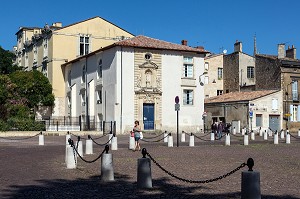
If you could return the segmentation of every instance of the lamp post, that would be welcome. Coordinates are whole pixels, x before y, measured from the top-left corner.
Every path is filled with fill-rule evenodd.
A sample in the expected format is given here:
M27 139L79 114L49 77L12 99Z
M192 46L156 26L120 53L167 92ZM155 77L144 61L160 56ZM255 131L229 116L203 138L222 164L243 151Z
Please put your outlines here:
M201 80L201 77L204 75L208 74L207 71L203 72L199 77L199 82L200 86L204 86L204 84ZM204 115L203 113L202 117L203 123L203 128L205 132L205 119L203 115Z

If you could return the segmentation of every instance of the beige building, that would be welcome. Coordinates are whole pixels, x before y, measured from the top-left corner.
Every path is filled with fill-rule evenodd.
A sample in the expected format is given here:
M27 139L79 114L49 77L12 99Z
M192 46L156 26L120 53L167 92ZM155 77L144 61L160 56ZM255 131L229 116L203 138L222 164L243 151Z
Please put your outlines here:
M206 74L203 75L204 91L205 98L213 97L215 96L222 95L223 93L223 54L214 54L206 57L205 58L205 67L204 67Z
M17 39L16 53L17 57L16 61L19 66L23 66L27 70L37 69L44 73L48 78L53 87L53 92L55 96L55 106L52 110L52 116L64 116L65 112L65 97L66 93L64 85L64 79L61 65L69 61L116 42L125 39L135 36L112 23L100 17L95 17L72 24L64 27L61 22L54 23L50 26L46 24L43 28L35 27L20 27L19 31L16 33Z

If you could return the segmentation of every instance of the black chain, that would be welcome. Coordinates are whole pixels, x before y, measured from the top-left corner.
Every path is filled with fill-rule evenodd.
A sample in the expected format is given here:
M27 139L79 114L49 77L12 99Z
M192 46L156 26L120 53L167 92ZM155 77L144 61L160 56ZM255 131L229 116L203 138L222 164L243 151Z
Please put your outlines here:
M95 140L100 139L106 136L108 134L103 134L103 135L99 137L93 138Z
M39 133L33 136L22 138L12 138L4 137L0 137L0 139L13 140L24 140L32 138L37 136L41 134Z
M239 136L234 134L229 134L235 137L241 137L239 138L245 137L243 135Z
M105 152L105 148L100 155L95 159L90 161L89 160L85 160L78 152L76 148L73 146L73 151L75 151L74 153L74 159L75 157L75 152L77 152L76 153L80 159L87 163L92 163L96 161L100 158L101 158L104 152ZM76 163L76 158L75 160L75 165Z
M146 153L148 156L153 162L155 164L166 173L172 177L173 177L181 181L189 183L208 183L223 179L233 174L239 170L247 165L246 163L242 163L241 165L229 172L225 174L215 178L206 180L190 180L179 177L163 168L160 164L153 159L151 155L148 152Z
M195 136L197 135L193 134L195 137L200 139L200 137L202 138L203 137L207 137L205 136L212 134L209 132L201 136Z
M296 139L300 139L300 138L296 137L289 133L291 137L292 137Z
M143 139L153 139L158 137L164 134L163 132L162 134L156 135L158 136L150 137L143 137Z
M199 137L194 134L193 135L193 136L201 140L206 141L210 141L212 140L208 140L201 138L203 137Z
M147 140L141 139L141 141L148 142L159 142L165 138L169 136L170 135L166 135L166 136L158 140L154 141Z
M107 144L112 140L114 136L112 136L106 143L102 144L98 143L92 138L91 139L95 144L99 146L103 146Z

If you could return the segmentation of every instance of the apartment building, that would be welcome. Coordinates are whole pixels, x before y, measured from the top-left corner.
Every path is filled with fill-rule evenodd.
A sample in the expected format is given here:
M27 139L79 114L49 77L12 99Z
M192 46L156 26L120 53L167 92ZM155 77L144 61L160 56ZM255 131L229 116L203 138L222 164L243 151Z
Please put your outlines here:
M258 54L255 56L256 62L256 89L260 90L264 89L265 90L277 89L282 91L282 98L283 110L283 128L289 128L296 131L300 128L300 97L299 93L300 71L300 60L296 58L296 48L293 46L286 48L285 44L278 44L278 55L272 55Z
M112 44L114 42L133 37L134 35L112 23L98 16L92 18L65 26L60 22L53 23L51 26L47 24L43 27L20 27L16 34L17 38L16 53L17 57L16 62L19 66L23 66L27 70L38 70L44 73L48 78L53 87L53 92L55 96L55 105L48 115L54 117L64 116L65 112L65 101L66 91L64 86L64 75L62 71L61 65L69 61L85 55L91 52Z
M200 130L203 126L202 116L204 109L204 92L203 85L199 85L199 77L204 71L204 57L207 52L202 48L194 48L187 46L187 42L183 40L182 44L176 44L144 36L138 36L133 38L120 41L76 59L70 61L62 65L65 79L66 101L65 106L70 108L65 110L65 115L72 117L80 117L85 121L87 126L91 126L90 122L88 118L92 117L96 117L97 123L101 121L116 121L116 133L122 133L130 131L135 120L138 120L143 130L161 130L176 131L176 122L175 97L178 96L180 105L179 116L179 126L180 130L193 131Z

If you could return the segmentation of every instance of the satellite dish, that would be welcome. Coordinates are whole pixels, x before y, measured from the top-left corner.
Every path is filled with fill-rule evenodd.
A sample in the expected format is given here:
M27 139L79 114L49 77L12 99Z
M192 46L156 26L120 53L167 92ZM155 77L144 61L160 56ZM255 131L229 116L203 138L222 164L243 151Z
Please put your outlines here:
M226 54L227 52L227 50L225 48L223 51L223 54Z

